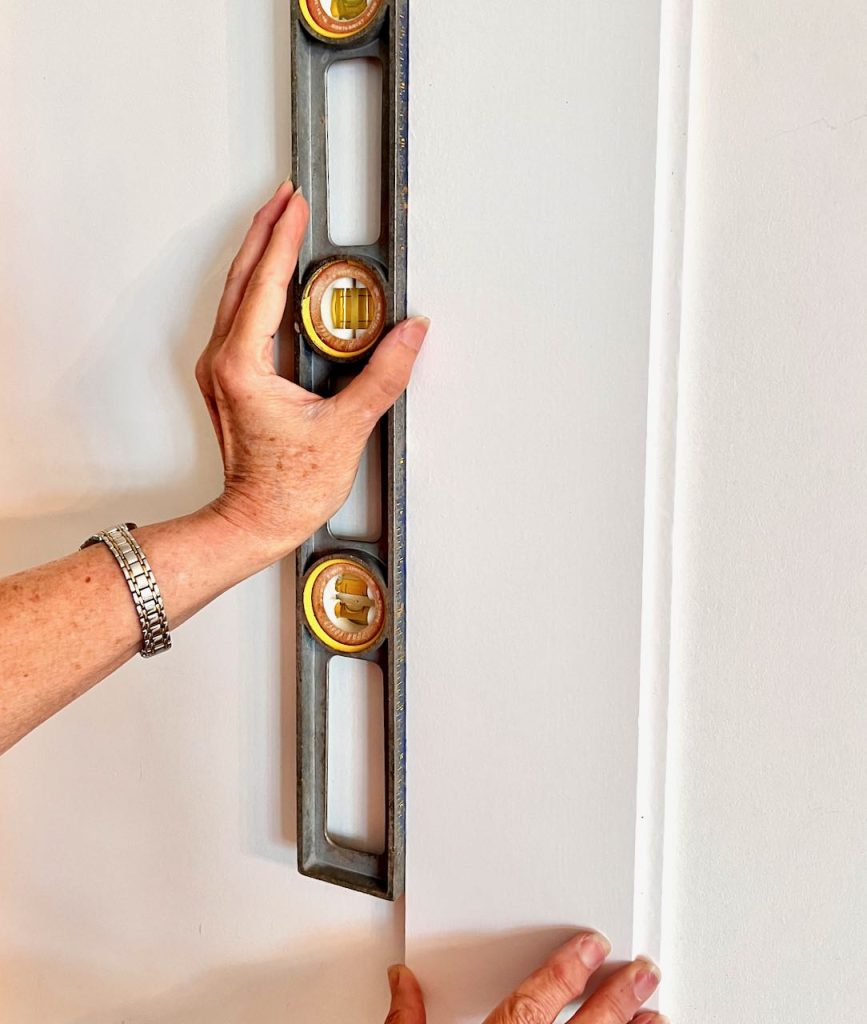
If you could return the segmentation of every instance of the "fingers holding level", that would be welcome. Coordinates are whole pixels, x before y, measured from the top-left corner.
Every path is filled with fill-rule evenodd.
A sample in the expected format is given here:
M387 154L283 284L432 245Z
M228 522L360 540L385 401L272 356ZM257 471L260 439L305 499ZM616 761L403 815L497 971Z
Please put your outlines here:
M341 413L356 421L368 423L372 427L395 402L406 389L417 357L427 335L430 323L426 317L414 317L398 325L380 341L368 364L354 380L333 399Z
M649 959L641 957L619 969L606 979L573 1017L568 1024L630 1024L639 1012L642 1006L655 992L661 979L659 968Z
M404 965L394 965L387 971L391 993L391 1005L385 1024L426 1024L426 1013L422 994L419 984L412 971Z

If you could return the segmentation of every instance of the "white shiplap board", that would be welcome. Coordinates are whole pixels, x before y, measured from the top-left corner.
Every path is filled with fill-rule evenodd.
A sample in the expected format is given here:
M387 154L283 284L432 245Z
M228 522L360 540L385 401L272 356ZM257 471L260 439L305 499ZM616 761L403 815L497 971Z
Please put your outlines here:
M533 25L526 6L450 1L413 10L411 307L435 322L413 392L410 412L409 875L406 952L426 987L432 1024L477 1019L571 927L589 922L609 932L619 956L632 951L647 378L660 14L657 4L546 4L543 25Z
M867 344L867 204L863 182L867 156L867 9L858 0L714 3L695 3L673 564L670 741L663 897L663 961L669 967L666 1007L672 1019L710 1024L802 1024L859 1019L867 998L863 965L867 951L867 700L864 632L867 619Z

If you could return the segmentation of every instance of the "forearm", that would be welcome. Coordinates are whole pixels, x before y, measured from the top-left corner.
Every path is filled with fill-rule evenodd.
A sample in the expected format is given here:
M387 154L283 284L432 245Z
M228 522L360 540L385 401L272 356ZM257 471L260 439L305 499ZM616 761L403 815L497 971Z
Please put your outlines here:
M31 730L134 656L141 649L141 629L132 598L119 566L105 544L98 544L62 559L0 581L0 752L6 750ZM273 558L254 545L244 533L209 506L191 515L135 530L135 535L148 558L161 591L172 630L217 596L265 566Z

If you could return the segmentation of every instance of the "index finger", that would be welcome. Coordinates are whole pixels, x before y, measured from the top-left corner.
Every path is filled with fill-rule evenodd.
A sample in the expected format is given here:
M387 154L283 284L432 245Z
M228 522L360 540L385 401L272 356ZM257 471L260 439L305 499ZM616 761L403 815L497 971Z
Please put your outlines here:
M215 320L214 335L221 340L228 334L253 271L262 258L275 225L284 212L293 194L293 185L288 179L280 185L272 197L256 214L240 248L230 267Z
M308 223L309 209L300 191L296 190L282 215L274 226L270 239L262 257L251 276L237 312L234 324L225 344L226 348L243 350L245 354L258 353L262 346L268 347L280 325L286 305L288 288L297 263L300 246Z
M559 1013L570 1003L582 994L590 977L601 965L610 952L612 946L604 936L596 932L581 932L558 950L535 972L529 977L485 1020L486 1024L552 1024Z
M574 1016L568 1024L627 1024L655 991L661 978L659 968L647 958L641 957L621 968L605 981Z

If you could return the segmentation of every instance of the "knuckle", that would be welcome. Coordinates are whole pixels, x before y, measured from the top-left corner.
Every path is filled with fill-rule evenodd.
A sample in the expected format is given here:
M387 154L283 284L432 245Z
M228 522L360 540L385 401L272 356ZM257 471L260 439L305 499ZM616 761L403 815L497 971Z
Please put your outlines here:
M359 404L353 411L349 419L353 431L357 440L366 441L384 415L382 407L370 400Z
M383 374L381 385L384 395L390 399L394 399L405 389L407 381L404 374L395 369L390 369Z
M242 276L242 268L239 256L236 256L231 263L228 270L226 280L228 284L235 282Z
M385 1020L385 1024L421 1024L424 1020L424 1010L417 1007L409 1006L392 1007Z
M610 990L603 990L597 994L596 1004L600 1011L600 1021L606 1024L627 1024L632 1018L635 1008L634 1004L621 992Z
M230 395L234 393L242 382L242 373L237 361L222 352L213 359L212 370L213 379L219 384L222 391Z
M372 430L375 425L381 416L381 405L371 398L358 404L354 411L352 418L362 428Z
M210 388L211 380L210 369L207 361L203 355L197 362L195 368L195 379L200 389L203 393L207 393Z
M384 407L390 407L405 389L407 382L405 376L398 369L389 367L380 371L374 379L375 391L375 401L376 407L374 411L379 415Z
M372 430L379 416L374 401L368 392L354 393L348 391L333 398L309 407L306 411L311 422L316 423L323 417L329 418L340 436L355 437L362 432Z
M285 292L288 287L288 283L283 272L278 269L265 265L260 265L252 275L248 288L248 292L253 294L275 290Z
M575 969L570 970L570 966L563 962L555 961L550 963L548 970L551 987L559 993L566 995L570 994L577 989L576 980L577 982Z
M550 1016L549 1009L540 1002L538 998L524 993L515 993L506 1002L502 1019L504 1024L549 1024Z

